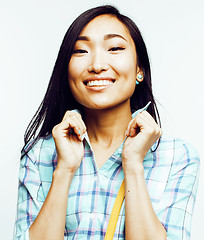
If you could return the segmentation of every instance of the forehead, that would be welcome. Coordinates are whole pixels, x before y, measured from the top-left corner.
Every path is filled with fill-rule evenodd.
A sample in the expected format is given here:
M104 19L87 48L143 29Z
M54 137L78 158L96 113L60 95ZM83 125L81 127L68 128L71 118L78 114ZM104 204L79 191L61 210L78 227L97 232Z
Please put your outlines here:
M128 40L132 42L133 42L132 38L126 26L113 15L108 14L104 14L96 17L87 24L84 28L80 34L80 36L85 36L89 35L91 37L96 37L107 34L113 34L111 33L118 34L119 34L123 36Z

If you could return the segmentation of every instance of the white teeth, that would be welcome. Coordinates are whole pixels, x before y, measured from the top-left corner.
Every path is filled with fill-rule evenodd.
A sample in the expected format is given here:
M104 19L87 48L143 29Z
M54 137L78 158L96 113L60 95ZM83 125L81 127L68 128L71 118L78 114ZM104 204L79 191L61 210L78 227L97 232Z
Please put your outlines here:
M106 86L114 83L112 82L114 81L106 80L94 80L92 81L88 81L87 86L92 86L90 87L95 86Z

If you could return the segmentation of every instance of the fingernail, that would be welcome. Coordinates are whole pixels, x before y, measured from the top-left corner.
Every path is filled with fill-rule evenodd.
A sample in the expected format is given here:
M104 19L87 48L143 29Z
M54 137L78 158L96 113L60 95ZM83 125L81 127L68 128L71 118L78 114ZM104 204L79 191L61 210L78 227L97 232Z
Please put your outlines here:
M84 133L81 137L82 142L83 141L85 137L85 135Z

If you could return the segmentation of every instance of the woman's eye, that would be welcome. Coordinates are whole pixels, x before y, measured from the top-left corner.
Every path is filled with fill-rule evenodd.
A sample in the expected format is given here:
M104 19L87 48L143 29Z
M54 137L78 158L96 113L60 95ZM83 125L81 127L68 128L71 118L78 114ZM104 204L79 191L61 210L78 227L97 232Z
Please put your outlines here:
M87 51L82 49L77 49L72 52L74 53L87 53Z
M114 47L112 48L111 48L107 51L120 51L126 49L122 47Z

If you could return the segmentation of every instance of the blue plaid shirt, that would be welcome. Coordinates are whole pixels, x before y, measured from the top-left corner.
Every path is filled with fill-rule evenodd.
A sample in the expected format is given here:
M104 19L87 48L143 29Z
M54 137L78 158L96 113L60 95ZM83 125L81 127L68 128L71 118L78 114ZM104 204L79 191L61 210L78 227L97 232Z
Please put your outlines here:
M168 137L162 137L159 146L155 152L149 151L145 157L144 162L144 173L148 190L154 210L159 219L167 231L167 239L172 240L190 240L191 223L198 183L198 179L199 159L197 151L189 144L182 140ZM88 239L101 240L104 238L112 208L120 186L124 178L121 155L122 153L123 144L119 147L100 169L98 170L88 138L86 135L84 142L85 154L80 166L75 175L72 182L69 193L64 239ZM57 164L57 157L54 139L50 136L48 137L39 139L37 143L20 162L17 214L14 236L14 240L29 240L29 228L37 216L45 200L52 182L52 176ZM125 239L125 200L124 200L116 228L114 239Z

